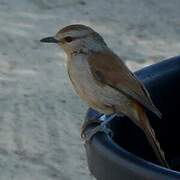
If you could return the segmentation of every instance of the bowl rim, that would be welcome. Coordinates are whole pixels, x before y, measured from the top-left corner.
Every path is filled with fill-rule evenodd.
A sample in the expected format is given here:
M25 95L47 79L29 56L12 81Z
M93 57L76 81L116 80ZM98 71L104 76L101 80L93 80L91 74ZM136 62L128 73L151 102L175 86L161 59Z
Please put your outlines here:
M172 169L169 169L165 167L158 165L152 162L146 160L128 151L122 147L118 145L115 141L106 134L100 132L94 136L92 140L92 144L96 145L96 147L100 152L101 150L102 155L104 154L107 158L111 158L112 161L112 153L115 157L113 160L115 163L120 165L120 162L124 161L124 165L126 164L129 169L133 171L139 169L139 172L146 172L150 173L150 172L155 175L160 174L162 174L169 177L176 178L180 179L180 172ZM106 153L106 154L103 153L107 152Z

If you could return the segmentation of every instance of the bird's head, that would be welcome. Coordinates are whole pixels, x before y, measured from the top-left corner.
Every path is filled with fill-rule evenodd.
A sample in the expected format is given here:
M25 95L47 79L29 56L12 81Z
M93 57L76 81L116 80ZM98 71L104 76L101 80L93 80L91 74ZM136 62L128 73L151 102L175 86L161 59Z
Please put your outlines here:
M67 54L75 52L86 51L92 50L93 51L98 51L103 49L107 47L103 39L99 34L89 27L84 25L78 24L73 24L75 25L70 25L63 28L57 32L55 36L47 37L40 40L41 42L48 43L55 43L62 47Z

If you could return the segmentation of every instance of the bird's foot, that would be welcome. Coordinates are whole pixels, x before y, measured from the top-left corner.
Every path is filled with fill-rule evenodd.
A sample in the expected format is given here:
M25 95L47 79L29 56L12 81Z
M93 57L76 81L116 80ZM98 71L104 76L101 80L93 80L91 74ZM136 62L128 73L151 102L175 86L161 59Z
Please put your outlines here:
M90 142L94 136L95 135L98 133L102 132L103 133L104 133L110 137L114 136L113 135L113 132L103 123L101 123L101 124L97 126L93 129L92 129L90 133L86 135L85 140L86 142Z
M114 114L110 116L102 115L97 119L95 121L91 121L90 125L89 123L88 126L94 124L92 123L96 122L96 127L95 127L88 132L89 133L84 134L84 127L85 128L88 127L83 125L82 134L81 132L82 137L86 142L90 142L94 136L95 134L100 133L98 132L104 133L110 137L110 138L113 137L113 133L107 126L108 122L113 119L116 115L117 114ZM98 122L98 126L97 124Z
M95 126L95 127L101 124L102 120L101 122L100 118L102 115L99 116L86 119L85 120L85 121L82 126L81 129L81 138L83 139L87 139L85 138L86 136L86 135L85 131L89 128Z

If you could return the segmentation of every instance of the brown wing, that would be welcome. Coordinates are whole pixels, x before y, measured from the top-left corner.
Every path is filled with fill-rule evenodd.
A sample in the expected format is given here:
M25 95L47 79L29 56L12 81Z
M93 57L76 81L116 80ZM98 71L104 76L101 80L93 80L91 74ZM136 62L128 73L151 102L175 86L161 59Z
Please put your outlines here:
M105 85L108 85L135 100L141 104L149 110L153 112L160 117L161 117L161 113L159 111L154 105L152 101L148 92L144 86L135 76L128 68L121 59L110 51L106 52L99 52L94 54L90 56L88 60L91 70L91 71L94 76L96 80Z

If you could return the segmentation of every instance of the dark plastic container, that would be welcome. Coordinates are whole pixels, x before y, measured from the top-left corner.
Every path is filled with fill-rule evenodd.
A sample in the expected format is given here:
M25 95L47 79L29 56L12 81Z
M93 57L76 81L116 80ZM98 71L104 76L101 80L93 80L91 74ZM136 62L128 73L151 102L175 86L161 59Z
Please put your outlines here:
M113 132L114 135L112 139L103 133L97 133L92 139L91 143L86 143L85 145L89 168L92 174L99 180L127 180L135 179L139 180L143 179L164 180L169 180L180 179L180 161L180 114L179 116L180 108L180 56L174 57L143 69L135 73L139 79L143 81L150 93L154 103L159 109L163 115L162 119L158 119L156 116L149 112L147 112L152 125L160 142L161 146L165 152L167 161L168 161L172 169L168 169L160 166L153 152L142 131L127 118L120 117L112 119L108 125ZM91 121L91 119L100 115L99 113L91 109L88 110L86 118L86 121ZM86 131L91 131L94 126L93 124Z

